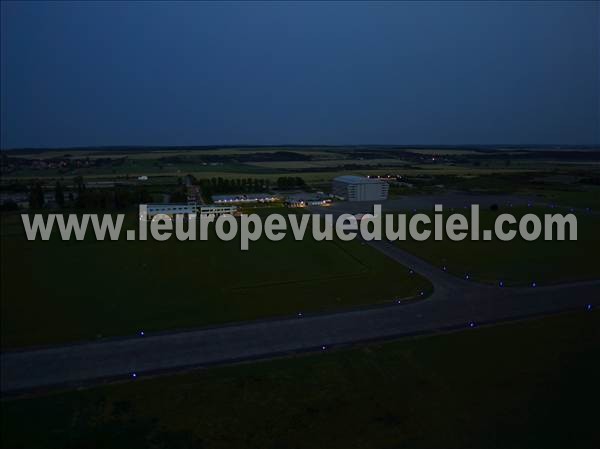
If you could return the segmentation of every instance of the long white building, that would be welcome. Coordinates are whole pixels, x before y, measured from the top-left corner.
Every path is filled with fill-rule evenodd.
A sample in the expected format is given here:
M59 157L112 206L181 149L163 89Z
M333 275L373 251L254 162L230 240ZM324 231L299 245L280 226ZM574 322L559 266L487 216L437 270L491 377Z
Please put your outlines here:
M154 215L162 214L172 216L180 214L214 215L234 214L239 209L235 206L207 205L199 205L188 203L168 203L164 204L148 204L147 207L148 218L151 219Z
M334 178L332 188L334 195L349 201L370 201L387 200L389 185L384 181L359 176L349 175L345 175Z

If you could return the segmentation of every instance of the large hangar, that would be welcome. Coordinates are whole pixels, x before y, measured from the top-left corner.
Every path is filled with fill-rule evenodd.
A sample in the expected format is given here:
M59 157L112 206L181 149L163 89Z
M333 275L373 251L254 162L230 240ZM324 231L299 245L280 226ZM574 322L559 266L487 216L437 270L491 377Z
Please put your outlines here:
M332 187L333 193L337 196L350 201L371 201L386 200L388 196L388 191L389 187L386 182L378 179L373 179L360 176L349 175L345 175L334 178Z

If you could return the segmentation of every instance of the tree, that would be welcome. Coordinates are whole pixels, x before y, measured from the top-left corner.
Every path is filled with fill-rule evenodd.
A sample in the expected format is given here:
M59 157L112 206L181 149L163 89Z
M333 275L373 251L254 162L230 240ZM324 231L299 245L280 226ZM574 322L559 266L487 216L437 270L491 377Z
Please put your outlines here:
M178 188L174 190L171 194L170 201L176 203L181 202L185 202L187 199L187 192L185 188L183 187L178 187Z
M306 185L305 181L300 177L281 177L277 179L277 188L282 189L291 189L305 187Z
M38 181L30 187L30 194L29 203L30 209L41 209L44 204L44 193L41 185Z
M81 176L77 176L79 177L74 178L75 187L76 193L77 191L76 206L78 208L83 208L84 206L84 197L86 192L85 191L85 185Z
M5 201L0 205L0 210L3 211L15 211L19 209L17 203L10 199Z
M60 182L58 181L56 182L55 191L55 201L61 208L64 206L65 200L63 188Z

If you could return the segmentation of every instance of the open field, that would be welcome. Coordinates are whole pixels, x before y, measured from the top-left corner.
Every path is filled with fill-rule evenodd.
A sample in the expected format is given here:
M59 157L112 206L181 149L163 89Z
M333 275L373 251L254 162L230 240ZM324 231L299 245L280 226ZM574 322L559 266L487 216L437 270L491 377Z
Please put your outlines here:
M428 155L464 155L477 156L481 154L480 152L475 150L461 149L410 149L406 151L414 153Z
M384 174L448 176L513 174L529 172L586 171L599 171L598 153L588 149L577 150L572 153L539 149L502 151L463 149L431 148L331 147L283 147L274 147L174 148L123 148L57 149L34 151L21 150L5 152L2 161L3 183L32 179L67 179L77 176L102 179L122 179L144 175L154 177L178 177L191 174L199 178L217 176L239 176L256 174L274 176L303 176L324 175L327 180L339 174Z
M595 423L600 391L597 380L600 375L600 315L596 312L576 312L529 321L464 331L442 336L411 339L322 354L192 372L186 374L106 386L101 388L2 401L2 447L16 448L117 448L146 447L175 449L194 448L281 448L293 443L297 448L450 448L479 447L503 449L528 448L596 448L600 442Z
M146 241L63 241L55 238L48 241L26 241L18 215L2 216L1 274L2 348L95 339L100 337L135 334L141 330L151 331L193 327L278 316L329 310L390 301L400 297L416 296L430 287L425 279L407 273L406 269L360 242L318 242L307 240L296 242L291 237L277 243L263 239L250 245L250 251L240 252L238 240L223 242L213 237L206 241L182 242L172 239L166 242Z
M600 186L589 186L584 190L566 190L550 189L531 191L530 193L535 195L542 200L552 204L560 205L568 207L583 208L590 208L596 211L600 210Z
M313 168L343 166L347 164L351 164L354 166L386 166L395 170L400 167L400 168L407 163L400 159L357 159L328 159L305 161L283 161L261 162L256 162L248 164L249 165L263 168L276 169L294 169Z
M458 177L479 175L492 178L501 174L541 174L545 173L542 169L536 170L529 168L513 168L504 170L496 168L448 167L433 167L429 166L417 167L381 167L375 168L367 166L350 170L338 169L332 169L309 171L298 169L271 169L256 167L247 164L239 165L197 166L197 170L186 167L179 168L167 167L161 170L150 167L147 171L141 164L136 170L114 172L110 169L92 169L85 171L79 171L69 174L62 174L55 170L21 172L18 176L3 176L3 183L20 182L26 185L32 181L40 179L50 183L56 180L71 180L78 176L84 176L87 182L96 180L121 182L134 180L138 176L145 175L155 182L162 179L172 184L176 183L178 178L189 174L199 179L218 177L229 179L252 176L274 180L283 176L299 176L309 183L325 183L330 184L334 177L350 174L365 176L385 175L391 173L403 176L454 176Z
M469 273L470 279L496 284L501 280L506 285L527 285L535 281L538 285L542 285L581 280L600 279L600 266L597 262L597 255L600 250L600 216L579 211L576 215L578 224L578 241L546 241L542 238L534 241L528 241L518 238L506 242L495 239L490 241L465 239L456 243L447 238L438 242L432 238L422 242L408 240L398 243L402 248L440 267L447 267L448 271L461 277ZM516 207L512 208L501 205L498 211L480 209L480 229L493 229L495 218L502 213L511 213L519 220L524 214L534 213L542 218L545 213L568 213L568 210L561 209ZM456 210L467 215L471 213L466 210ZM511 229L517 229L515 224Z
M39 152L35 152L19 151L19 156L23 157L39 159L41 160L67 156L70 158L76 159L95 158L104 158L108 157L117 158L127 157L133 159L158 159L163 157L186 156L211 156L216 155L237 156L250 153L255 154L270 154L281 151L290 150L290 147L255 147L257 148L247 147L242 148L224 147L226 148L204 149L161 150L153 149L138 149L134 151L123 151L118 149L100 150L71 150L67 148L60 150L51 150ZM335 153L319 149L301 148L298 149L294 148L295 153L303 154L321 158L336 158Z
M11 175L10 179L21 178L63 178L76 176L123 178L136 177L140 175L155 176L184 176L188 174L193 174L199 177L206 176L205 173L217 171L225 173L245 173L249 174L270 173L267 169L234 162L222 163L212 165L199 162L191 163L160 163L153 159L133 159L129 158L120 165L96 167L84 167L65 173L58 169L46 169L42 171L30 169L21 170Z

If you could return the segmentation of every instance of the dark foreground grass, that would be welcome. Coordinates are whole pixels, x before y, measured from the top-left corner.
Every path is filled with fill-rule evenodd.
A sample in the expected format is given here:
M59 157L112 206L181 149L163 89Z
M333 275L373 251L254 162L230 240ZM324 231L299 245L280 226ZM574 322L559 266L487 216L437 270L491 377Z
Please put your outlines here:
M550 203L567 207L584 208L590 208L597 211L600 210L600 186L587 186L584 188L576 188L571 190L547 188L529 191L525 190L523 193L527 195L534 195L541 200Z
M471 279L495 284L502 280L505 285L528 285L535 281L539 285L585 280L600 279L600 265L597 260L597 256L600 251L600 216L584 212L577 212L578 233L576 241L547 241L542 237L534 241L526 241L519 237L511 241L501 241L497 239L489 241L472 241L470 237L458 242L452 241L446 237L440 241L435 241L432 237L426 241L420 242L409 240L398 243L401 247L441 268L446 267L449 272L461 277L469 274ZM498 211L480 210L480 229L494 229L494 223L497 216L504 213L512 214L519 220L524 214L533 213L539 216L543 222L544 214L569 213L569 209L531 208L502 207ZM455 211L470 217L470 211L461 209ZM505 225L505 229L518 229L517 225Z
M423 278L408 274L408 270L369 247L358 242L319 242L309 239L297 242L290 237L276 243L265 239L251 243L248 251L240 252L238 240L223 243L213 235L206 241L179 242L174 238L166 242L146 241L63 241L57 238L46 241L26 241L19 216L3 217L1 251L1 331L3 348L86 340L108 336L131 335L143 330L147 332L218 324L223 323L337 309L391 301L396 298L418 296L420 291L428 292L430 284Z
M452 334L371 345L322 354L221 368L66 393L57 393L42 397L2 401L2 448L58 448L170 448L311 448L343 449L360 448L547 448L576 449L600 447L597 419L600 396L600 313L579 312L529 321L464 331Z

